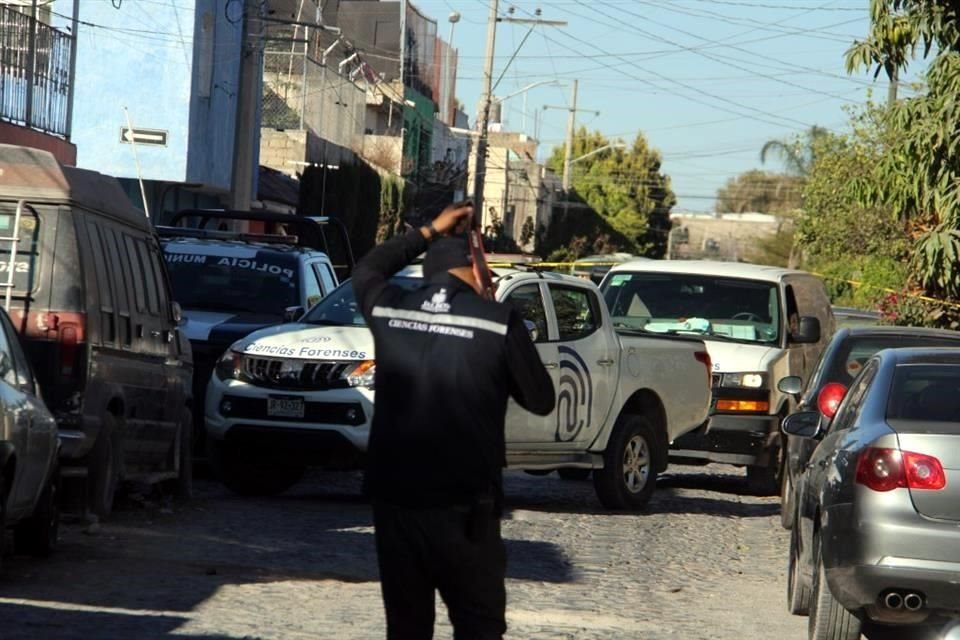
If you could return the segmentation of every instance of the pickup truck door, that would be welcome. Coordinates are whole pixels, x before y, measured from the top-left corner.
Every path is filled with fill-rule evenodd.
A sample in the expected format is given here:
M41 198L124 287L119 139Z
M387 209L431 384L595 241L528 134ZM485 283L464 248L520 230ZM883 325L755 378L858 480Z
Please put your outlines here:
M557 407L555 411L553 431L545 441L558 443L556 448L582 450L592 442L608 419L617 388L620 345L602 301L594 289L561 282L551 282L547 285L549 292L549 310L557 331L557 346L559 361L557 388Z
M556 387L559 377L558 345L555 341L556 335L556 327L549 324L546 301L547 289L543 282L526 282L509 289L501 299L516 308L525 320L534 323L536 330L535 345ZM506 442L513 448L536 448L534 443L541 443L555 431L556 417L555 412L544 416L538 416L523 409L511 399L508 405L505 434Z

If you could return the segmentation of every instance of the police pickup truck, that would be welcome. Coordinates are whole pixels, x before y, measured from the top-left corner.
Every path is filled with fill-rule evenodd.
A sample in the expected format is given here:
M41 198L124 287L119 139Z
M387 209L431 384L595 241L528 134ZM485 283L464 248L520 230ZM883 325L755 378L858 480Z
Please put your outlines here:
M506 419L507 467L545 473L555 469L568 476L592 474L601 504L610 509L638 509L646 504L654 490L656 474L666 470L669 443L705 423L710 407L710 358L701 338L615 330L598 288L591 282L570 276L496 268L496 299L516 306L522 313L557 389L557 408L544 418L527 412L511 402ZM373 339L363 320L349 280L294 322L257 331L234 343L218 362L208 387L205 409L211 456L222 481L232 490L246 494L277 494L296 483L307 465L317 464L337 468L356 468L366 449L373 408L375 358ZM393 282L413 289L423 283L420 267L414 264L394 276Z

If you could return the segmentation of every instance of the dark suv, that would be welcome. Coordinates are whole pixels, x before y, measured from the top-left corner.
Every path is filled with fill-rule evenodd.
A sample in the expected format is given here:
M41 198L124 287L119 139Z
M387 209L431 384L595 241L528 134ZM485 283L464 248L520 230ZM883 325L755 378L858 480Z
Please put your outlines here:
M116 180L101 174L60 165L50 153L22 147L0 144L0 286L15 327L22 336L46 402L56 419L61 439L64 477L86 477L90 508L99 515L110 514L116 488L123 479L145 482L175 481L178 494L189 496L192 487L191 352L178 327L179 309L173 301L158 238L144 213L135 209Z
M203 401L210 376L218 359L232 343L254 331L298 317L335 288L339 282L336 265L330 259L326 226L336 223L329 219L316 219L279 213L206 210L178 212L173 223L195 221L195 226L159 227L168 271L171 277L175 297L183 310L184 319L182 329L192 346L196 369L192 394L199 399L194 409L194 425L203 425ZM259 223L278 233L246 233L208 229L208 223L237 220ZM197 428L194 446L199 453L204 446L203 429ZM338 226L340 244L349 248L344 227ZM352 256L348 252L345 259L352 265Z

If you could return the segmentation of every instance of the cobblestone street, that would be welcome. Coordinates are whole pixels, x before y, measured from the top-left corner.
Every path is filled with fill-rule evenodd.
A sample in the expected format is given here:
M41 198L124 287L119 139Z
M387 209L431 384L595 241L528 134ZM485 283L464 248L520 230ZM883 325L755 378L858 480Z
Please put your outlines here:
M57 556L44 561L12 556L0 581L0 616L3 639L89 638L360 639L383 637L383 622L369 509L360 499L357 474L315 474L281 498L243 500L211 482L198 482L199 495L191 504L168 509L149 503L127 507L91 536L78 524L66 524ZM510 472L507 477L508 514L503 533L508 542L508 638L629 638L732 639L805 637L806 619L789 616L784 605L787 534L779 526L777 499L746 496L744 479L732 468L677 468L663 478L647 515L605 513L596 500L592 484ZM451 637L444 610L438 600L438 639Z

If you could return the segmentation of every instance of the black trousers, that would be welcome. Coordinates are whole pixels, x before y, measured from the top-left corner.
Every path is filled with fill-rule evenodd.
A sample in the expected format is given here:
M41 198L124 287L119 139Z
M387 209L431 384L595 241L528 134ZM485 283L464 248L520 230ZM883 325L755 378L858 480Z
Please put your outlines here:
M432 508L411 508L375 503L373 508L377 554L386 614L388 640L430 640L433 636L436 591L447 606L455 640L500 640L506 631L505 612L506 601L505 588L506 552L501 536L499 515L492 510L466 507Z

